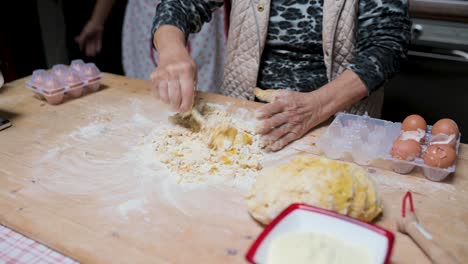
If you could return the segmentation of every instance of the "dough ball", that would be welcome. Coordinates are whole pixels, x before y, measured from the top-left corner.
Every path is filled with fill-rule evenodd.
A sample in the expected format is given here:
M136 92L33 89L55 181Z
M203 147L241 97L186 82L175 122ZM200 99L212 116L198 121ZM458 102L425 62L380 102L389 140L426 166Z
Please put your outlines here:
M250 214L258 221L264 224L268 224L283 210L293 203L303 203L330 210L368 222L372 220L382 212L382 205L375 185L366 171L362 168L354 164L319 157L303 155L295 158L285 164L267 168L262 171L249 191L246 198Z

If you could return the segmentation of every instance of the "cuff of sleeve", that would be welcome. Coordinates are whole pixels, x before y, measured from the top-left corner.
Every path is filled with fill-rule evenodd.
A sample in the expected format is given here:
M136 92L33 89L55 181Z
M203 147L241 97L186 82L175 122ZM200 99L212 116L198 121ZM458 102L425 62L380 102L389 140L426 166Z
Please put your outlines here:
M151 33L152 39L153 40L154 40L154 35L157 30L160 26L166 25L170 25L174 26L178 28L183 32L185 36L185 40L187 41L189 34L186 32L190 32L185 28L185 25L180 21L172 19L166 19L159 17L158 19L157 17L153 25ZM154 48L156 49L154 42L154 41L152 41L153 47Z
M352 63L354 64L349 64L346 68L353 71L353 72L357 74L360 79L362 80L366 87L368 92L368 96L378 89L383 83L384 82L383 77L378 69L376 69L377 65L373 63L364 63L360 64Z

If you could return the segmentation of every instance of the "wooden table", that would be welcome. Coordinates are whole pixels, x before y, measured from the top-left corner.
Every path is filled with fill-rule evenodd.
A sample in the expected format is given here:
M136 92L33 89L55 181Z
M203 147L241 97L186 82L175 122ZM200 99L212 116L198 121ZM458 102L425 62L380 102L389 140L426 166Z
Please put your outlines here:
M155 165L144 141L146 136L167 118L167 111L149 95L146 82L113 75L105 74L103 90L55 107L37 99L24 87L25 79L6 84L0 91L0 116L9 118L14 126L0 133L0 223L53 248L84 263L244 263L244 253L262 229L248 215L242 189L219 186L202 186L189 188L172 183L167 174ZM463 263L468 263L468 146L462 145L456 174L444 183L429 182L418 172L406 176L379 169L372 170L383 197L385 209L377 224L394 230L393 218L399 215L402 195L408 190L413 191L416 209L422 224L437 240ZM392 263L428 263L427 259L415 244L404 235L398 234ZM255 103L235 100L217 95L203 94L205 100L221 103L233 102L234 106L255 107ZM318 128L303 139L301 149L314 154L320 153L313 144L322 130ZM284 151L302 152L291 147Z

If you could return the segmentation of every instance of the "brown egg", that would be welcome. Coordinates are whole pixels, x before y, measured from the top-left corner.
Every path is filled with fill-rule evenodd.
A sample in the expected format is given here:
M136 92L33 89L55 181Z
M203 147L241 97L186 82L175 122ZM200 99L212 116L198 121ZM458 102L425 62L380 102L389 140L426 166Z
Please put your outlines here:
M443 168L447 168L451 166L455 163L456 159L456 153L454 149L449 145L430 145L426 150L423 156L424 162L427 165L434 167Z
M455 134L455 139L458 139L459 135L459 130L457 125L453 120L446 118L445 118L438 121L434 124L432 128L432 132L431 132L433 136L440 134L444 134L449 136L453 134Z
M428 130L427 129L427 124L425 120L421 116L414 114L415 115L411 115L405 118L402 124L401 129L404 131L415 131L419 129L421 129L424 131Z
M398 139L396 140L395 140L392 147L391 152L392 157L398 159L408 161L412 161L421 155L421 145L417 142L414 140L404 140Z

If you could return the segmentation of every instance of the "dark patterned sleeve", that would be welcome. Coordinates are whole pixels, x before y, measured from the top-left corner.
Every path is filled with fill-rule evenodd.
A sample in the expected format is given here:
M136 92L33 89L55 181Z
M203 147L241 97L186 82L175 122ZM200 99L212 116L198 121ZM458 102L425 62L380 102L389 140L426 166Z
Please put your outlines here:
M212 12L223 5L224 0L162 0L160 4L156 8L156 12L153 23L152 36L154 36L155 31L162 25L172 25L177 27L184 32L186 37L191 33L195 33L200 31L204 23L210 21L212 17Z
M406 58L406 54L411 36L411 23L408 12L408 0L360 0L357 42L357 54L350 64L347 68L353 70L361 79L366 84L369 94L376 90L399 70L401 60Z

